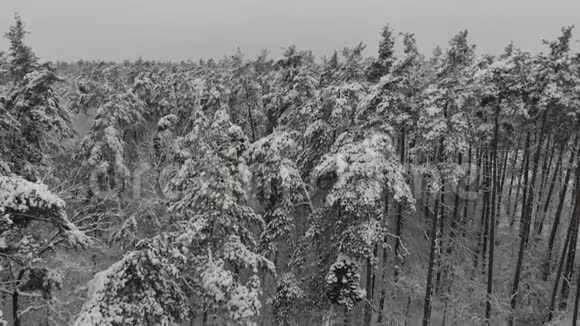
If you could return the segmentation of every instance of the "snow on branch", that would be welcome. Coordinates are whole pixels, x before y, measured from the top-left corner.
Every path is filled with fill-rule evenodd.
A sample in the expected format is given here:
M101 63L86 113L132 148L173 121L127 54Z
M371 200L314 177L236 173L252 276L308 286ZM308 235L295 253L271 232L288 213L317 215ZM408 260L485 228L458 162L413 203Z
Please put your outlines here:
M66 206L64 201L55 194L48 190L48 186L41 183L34 183L17 176L0 176L0 234L9 229L15 227L26 227L31 221L36 219L49 222L58 228L62 235L70 245L82 247L86 247L90 243L90 239L73 224L68 218L65 210Z

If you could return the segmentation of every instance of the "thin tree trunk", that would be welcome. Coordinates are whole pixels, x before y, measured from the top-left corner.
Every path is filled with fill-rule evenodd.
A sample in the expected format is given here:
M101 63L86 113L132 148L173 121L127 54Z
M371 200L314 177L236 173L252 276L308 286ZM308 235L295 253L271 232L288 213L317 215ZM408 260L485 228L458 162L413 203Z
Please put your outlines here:
M481 187L481 177L483 168L482 149L477 149L476 152L476 159L477 171L475 171L476 181L475 181L477 189L478 192ZM473 213L476 214L478 201L475 201L474 207L473 209Z
M386 299L386 280L388 261L388 250L383 249L382 262L381 285L381 289L378 309L379 309L377 321L378 323L382 323L385 309ZM385 199L385 209L383 223L386 225L388 221L390 204L389 201L389 194L386 194ZM383 243L386 244L388 243L388 238L386 235L383 239Z
M528 179L527 166L526 166L524 178L524 183L526 187L524 190L524 194L528 193L524 202L520 224L520 237L521 235L520 245L516 267L511 295L510 305L512 310L512 314L509 319L509 325L514 326L514 314L517 302L517 297L524 255L525 250L528 242L530 225L529 212L531 209L533 186L529 192L528 189ZM534 164L531 183L529 184L533 185L535 181L538 165L539 157L541 149L538 146L534 158ZM544 112L539 144L540 144L544 133L544 128L546 117L546 112ZM529 148L530 144L530 135L528 131L526 142L526 148Z
M445 189L444 183L442 180L442 185L440 197L440 207L441 213L439 218L440 226L439 235L438 237L439 241L439 245L437 246L439 249L438 253L437 268L435 287L435 293L439 293L440 284L443 259L442 242L445 237Z
M378 314L380 310L382 313L381 300L381 294L384 287L384 283L381 272L383 268L383 244L382 242L375 246L375 248L377 260L376 264L373 270L374 275L373 282L373 300L371 301L372 305L371 320L370 326L376 326L379 317Z
M570 227L571 229L571 235L569 239L567 254L565 257L564 271L563 276L562 286L560 296L560 300L559 309L562 310L566 309L567 301L570 285L570 279L572 271L573 261L575 256L576 244L578 228L578 221L577 215L578 205L575 203L574 211L571 217Z
M530 158L531 152L529 147L531 146L531 142L528 142L527 145L528 154L525 166L522 171L524 173L522 190L523 194L522 202L520 210L519 233L520 238L522 237L524 220L527 216L528 197L530 185L529 182L529 178Z
M430 236L430 247L429 264L428 268L427 277L426 291L424 303L423 326L430 326L431 306L431 302L433 291L433 280L435 264L437 229L439 217L439 201L436 197L435 203L435 207L434 214L432 221Z
M541 223L542 218L540 209L542 201L546 179L548 179L549 171L548 167L551 163L554 152L555 147L555 140L554 143L551 147L549 159L547 155L550 147L550 139L548 139L545 149L540 181L540 184L537 193L537 197L538 199L535 204L536 208L535 210L536 214L533 219L534 223L534 230L536 231L536 235L540 236L542 232L538 233L539 227Z
M528 173L529 161L529 140L524 141L524 153L520 169L520 174L518 178L518 183L515 197L513 213L513 217L510 226L512 228L515 223L515 215L517 214L518 204L520 202L519 198L520 196L520 192L522 189L522 180L525 179L525 173ZM526 197L526 193L525 188L523 192L523 197L521 206L522 206L521 210L523 211L524 204Z
M499 119L500 109L499 104L496 109L494 135L492 157L492 185L490 215L489 255L487 286L487 294L485 318L487 325L490 325L491 319L491 301L493 289L492 287L493 283L494 248L495 246L495 226L496 212L495 208L498 189L497 174L498 174L497 167L498 140L499 134Z
M549 240L547 253L546 258L544 264L544 275L543 279L547 280L550 271L550 267L552 258L552 253L557 232L562 213L565 200L567 194L568 186L571 176L572 166L574 162L575 157L574 153L570 153L570 156L568 162L568 166L562 187L560 192L558 205L556 211L554 219L552 225ZM574 147L574 151L578 150L580 139L580 137L577 133Z
M468 164L467 179L468 181L465 187L467 198L470 194L470 186L471 176L472 170L471 172L472 156L472 147L471 143L470 143L468 151ZM464 204L463 214L462 221L462 237L465 238L467 227L468 220L469 206L469 200L466 200Z
M517 158L519 153L520 147L520 141L518 141L515 152L514 157L512 161L512 168L508 192L506 211L506 216L511 219L510 220L510 226L513 219L510 214L511 212L511 208L512 196L514 179L517 173L516 172ZM523 160L522 163L523 165Z
M533 196L534 192L533 185L535 184L538 168L541 150L541 146L538 146L534 156L532 177L530 184L530 188L527 195L524 208L522 214L522 219L523 227L519 228L522 230L521 234L520 249L519 247L518 257L511 296L510 304L512 311L509 321L509 325L513 326L514 322L514 314L517 302L517 297L524 255L525 250L527 246L530 232L531 220L531 211L533 208ZM543 114L539 138L536 144L541 145L543 142L543 138L545 133L545 129L547 114L547 109ZM526 141L526 147L529 147L529 132ZM526 172L525 179L525 183L527 187L528 174Z
M481 225L483 226L484 230L482 242L482 274L485 275L486 269L486 259L488 247L487 248L489 238L490 228L494 228L494 226L489 224L490 208L489 206L490 202L490 166L489 153L486 149L484 156L483 180L484 188L483 205L482 210Z
M372 319L372 312L373 308L372 306L374 295L374 278L375 280L374 270L372 266L370 258L367 258L366 263L366 291L367 301L364 306L363 325L370 326ZM377 251L375 247L375 257Z
M498 170L497 179L498 186L496 192L496 199L497 205L495 205L496 215L496 219L495 217L496 223L496 230L499 226L501 214L501 209L502 205L501 205L503 197L503 191L505 183L508 157L508 152L507 150L504 152L501 173L501 175ZM496 232L497 235L497 229Z
M551 137L550 136L547 141L542 167L542 173L540 185L541 185L540 189L544 187L547 180L549 170L550 170L555 151L556 147L556 141L555 137L553 141L551 141ZM551 153L548 155L546 154Z
M423 321L423 326L429 326L431 317L432 299L434 287L434 281L436 261L437 239L437 227L439 223L440 213L439 211L440 199L435 192L434 196L435 200L434 208L434 212L431 225L430 236L430 250L428 267L426 285L426 289L424 302ZM443 139L441 139L439 145L437 161L438 165L441 162L443 154Z
M494 231L497 238L499 225L501 221L501 204L503 192L503 186L505 182L505 171L507 162L506 157L507 159L507 151L504 153L503 162L504 163L500 162L499 148L496 155L496 162L495 167L498 167L498 165L503 165L503 168L497 168L497 172L495 175L494 179L497 184L496 189L495 199L497 204L491 207L495 212L494 225L495 229Z
M537 236L541 236L543 229L545 220L550 203L552 195L555 185L558 174L562 164L563 156L564 151L566 142L562 142L559 152L557 161L554 172L552 177L547 195L546 201L542 211L541 215L538 216L538 224L536 228L535 226ZM541 196L538 200L541 201Z
M510 153L506 150L503 155L503 161L502 165L501 174L498 174L498 178L500 179L499 187L499 191L502 191L504 187L507 173L507 165L509 154Z
M396 235L395 244L394 248L396 263L398 265L402 264L402 259L403 261L402 255L400 251L402 235L402 231L403 205L399 204L397 208L396 223L396 229L395 227ZM405 137L406 133L404 127L401 134L400 155L400 163L404 166L405 154Z
M564 243L564 247L563 247L559 265L558 264L558 269L556 273L556 277L554 283L550 301L550 306L549 310L548 321L552 319L555 312L555 302L557 294L565 259L567 253L570 240L572 231L572 225L573 221L571 219L570 224L568 229Z
M433 292L433 280L435 264L435 254L437 242L437 226L439 218L439 207L440 201L435 193L435 205L434 216L432 221L430 238L430 251L428 271L427 274L426 291L424 303L423 326L429 326L430 322L432 303L431 303ZM444 138L442 137L439 144L437 156L437 164L441 164L443 160ZM446 120L448 117L447 104L444 109L444 116ZM442 186L440 199L444 199L444 190ZM441 184L444 185L445 180L441 180ZM444 211L444 206L442 203L442 208ZM442 232L441 236L443 236Z
M449 257L452 255L455 238L457 234L458 225L461 225L461 223L458 223L459 209L459 205L460 199L458 191L455 191L454 205L453 210L451 222L450 235L446 251L446 256ZM447 274L449 269L447 264L444 270L443 281L445 282L447 279ZM458 165L461 166L462 164L463 154L460 153L458 156Z
M484 226L483 225L483 214L479 226L476 233L476 247L474 251L473 263L474 265L474 271L477 271L481 246L482 239ZM475 171L476 181L476 187L478 187L478 192L481 187L480 184L481 174L483 162L482 155L482 150L478 149L476 152L476 158L477 170ZM478 201L476 200L474 204L473 214L475 215L477 211L477 205ZM485 198L485 191L484 196Z
M580 220L580 214L578 213L580 209L580 191L578 191L580 184L580 164L578 164L576 171L575 190L575 194L574 207L573 214L571 220L574 220L574 227L570 240L570 244L568 250L568 255L564 279L562 286L560 302L560 309L563 310L566 308L570 288L570 284L573 273L578 235L578 232Z

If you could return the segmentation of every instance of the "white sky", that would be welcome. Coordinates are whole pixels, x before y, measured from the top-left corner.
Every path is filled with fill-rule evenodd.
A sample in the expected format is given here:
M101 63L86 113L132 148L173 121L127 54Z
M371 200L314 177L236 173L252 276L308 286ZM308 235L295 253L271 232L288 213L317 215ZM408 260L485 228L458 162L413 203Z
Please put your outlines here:
M43 60L67 60L88 59L120 60L131 59L181 60L217 57L233 53L238 45L248 57L254 57L263 47L271 50L274 57L279 55L281 47L294 43L301 49L312 49L316 55L329 55L333 50L354 45L361 40L368 45L364 55L375 55L381 27L388 23L398 32L415 32L421 50L429 54L436 45L445 46L453 34L467 27L471 38L481 52L498 53L512 40L521 48L533 51L544 50L541 39L553 39L559 35L562 25L577 25L575 40L580 39L580 0L328 0L46 0L0 0L0 30L3 34L13 22L13 13L19 12L32 32L27 41ZM7 41L3 38L0 42L0 49L7 49Z

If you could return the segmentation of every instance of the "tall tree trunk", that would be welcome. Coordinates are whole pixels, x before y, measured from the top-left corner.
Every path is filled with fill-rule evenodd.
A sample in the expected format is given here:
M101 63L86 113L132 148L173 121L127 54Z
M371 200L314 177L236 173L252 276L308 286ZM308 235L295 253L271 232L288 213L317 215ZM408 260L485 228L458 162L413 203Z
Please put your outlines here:
M489 224L490 224L489 247L489 256L487 286L487 294L485 318L487 325L490 325L491 319L491 303L493 288L492 289L493 281L493 272L494 258L495 238L496 200L498 189L498 183L497 176L498 178L497 163L499 129L499 121L500 107L498 103L495 114L495 120L494 135L492 155L492 185L490 215L490 219Z
M515 223L515 217L517 213L518 206L520 194L520 192L522 189L522 180L525 179L525 173L528 173L529 161L529 154L530 150L529 147L530 143L528 139L529 135L526 136L526 141L524 142L523 157L520 169L520 172L518 180L518 184L516 190L514 205L513 212L513 217L509 227L513 227ZM523 194L523 198L521 202L521 211L523 211L524 204L527 193L524 188ZM520 215L521 217L521 212Z
M395 229L396 233L395 244L394 248L396 263L397 265L401 265L403 259L402 255L400 251L401 247L402 232L403 204L398 204L396 218L396 225ZM400 156L400 162L404 167L405 161L405 137L406 135L405 128L403 128L401 133Z
M542 232L538 233L539 227L541 223L542 218L540 209L543 197L544 189L547 178L548 180L549 171L548 167L551 163L554 152L555 147L555 141L553 142L553 146L550 146L550 138L548 138L545 148L544 155L541 172L540 182L539 186L537 190L537 197L538 199L535 204L536 208L535 211L536 215L531 218L534 222L534 228L536 235L540 236ZM550 153L548 157L548 152Z
M521 237L520 246L518 254L518 259L516 264L516 268L511 296L510 305L513 312L515 312L521 272L524 255L528 242L530 232L531 220L531 215L533 207L534 186L536 179L541 151L541 146L538 146L534 155L532 176L528 193L526 197L525 206L523 210L522 219L523 227L521 227ZM537 142L538 145L542 144L545 133L546 120L547 116L547 109L543 114L539 138ZM514 313L511 314L508 325L513 326L514 322ZM528 135L527 146L529 146L529 133ZM527 174L526 172L525 181L527 186Z
M442 242L445 237L445 223L446 219L445 210L445 187L443 179L442 181L441 191L440 198L440 209L441 211L439 219L440 225L439 233L438 237L439 241L437 248L439 249L438 253L437 266L436 280L435 285L435 292L439 293L441 277L442 265L443 261Z
M477 149L476 152L476 165L475 178L476 178L475 182L477 189L478 193L481 186L481 178L483 167L483 163L482 154L483 150L481 149ZM473 213L475 215L477 211L477 207L478 201L476 200L474 204Z
M424 302L423 322L422 325L425 326L430 326L431 307L431 303L433 291L433 283L435 263L436 250L437 232L437 228L439 220L439 201L436 195L435 202L435 208L432 220L430 235L430 247L429 262L427 276L426 292Z
M513 185L516 174L517 158L519 153L520 147L520 141L518 140L515 153L512 162L512 167L509 186L508 189L507 203L506 210L506 216L511 219L510 220L510 226L513 219L511 216L511 205L512 199ZM522 163L523 165L523 160Z
M476 247L474 251L473 263L474 267L474 271L476 272L478 267L479 257L481 249L481 245L483 234L483 228L484 230L483 221L483 216L478 227L474 225L474 227L477 230L475 235L476 237ZM476 153L476 169L475 174L477 191L482 188L480 184L481 178L483 161L482 158L482 150L477 148ZM477 211L477 205L478 201L476 200L474 204L473 211L473 215L475 215ZM475 222L475 219L472 220Z
M521 239L523 232L523 227L524 221L527 216L528 199L529 189L530 188L529 179L530 158L531 152L529 147L531 146L531 142L527 142L528 158L527 156L526 164L523 168L522 173L524 173L523 180L523 184L522 191L523 195L522 202L520 210L519 233Z
M567 250L563 258L563 274L561 274L563 278L560 299L559 309L563 310L566 308L568 293L570 285L570 277L571 269L570 264L574 264L573 260L575 255L577 235L578 229L578 222L577 215L578 205L575 204L573 213L571 217L569 229L570 233L570 237L568 239L568 243Z
M459 216L459 205L460 199L458 189L455 191L453 211L451 222L450 233L449 240L447 246L446 253L446 257L452 257L453 249L458 230L458 225L461 225L458 220ZM444 269L443 282L445 282L448 278L446 274L448 273L449 269L447 264ZM461 152L458 156L458 165L460 166L462 165L463 155Z
M481 220L481 224L483 227L482 250L481 256L482 266L482 274L485 275L486 269L486 259L488 247L488 242L490 227L493 228L493 225L489 225L490 207L489 208L490 200L490 167L489 152L487 149L484 154L483 183L484 191L482 213Z
M552 225L549 239L548 248L544 265L544 280L547 280L548 276L550 272L550 268L552 257L552 253L558 228L562 213L565 200L567 194L568 186L571 176L572 167L576 156L571 152L568 161L568 167L564 179L560 192L559 196L559 200L554 219ZM580 137L578 133L577 133L574 147L574 151L578 151L579 141L580 143Z
M388 251L383 247L382 262L381 281L380 292L380 296L378 308L379 310L377 320L378 324L383 322L383 315L385 314L386 300L387 289L386 288L386 277L388 268ZM387 193L385 197L385 206L384 217L383 222L386 226L388 222L390 209L390 203L389 199L390 195ZM386 244L388 243L388 238L386 235L383 239L383 243Z
M556 139L550 139L553 137L548 137L544 154L541 177L540 188L544 187L547 180L549 170L550 170L554 155L556 147ZM550 153L549 155L547 154Z
M375 248L377 260L375 267L373 271L374 275L373 286L373 299L371 303L372 304L371 321L370 325L375 326L378 322L379 312L382 312L381 302L382 296L381 298L382 291L384 288L384 282L381 273L383 269L383 252L384 248L382 240Z
M560 147L556 165L549 187L545 204L541 212L541 215L538 216L537 222L537 226L535 227L537 236L540 237L543 231L544 223L550 203L552 195L555 185L558 174L562 164L563 156L564 151L566 142L562 142ZM538 200L541 201L542 197L539 197ZM540 215L539 210L538 209L538 213Z
M470 193L470 186L472 170L471 168L472 162L472 147L471 143L470 143L468 151L468 163L467 178L467 183L465 187L466 195L466 197L469 197ZM469 208L469 200L468 198L465 202L463 210L462 225L462 237L465 238L466 234L468 220Z
M573 220L571 220L570 225L568 229L564 243L560 260L556 274L556 278L555 278L552 292L550 302L550 306L549 310L548 321L552 319L555 312L555 303L562 272L568 249L573 228L572 226Z
M579 189L580 185L580 165L579 163L576 170L575 189L575 197L573 214L571 220L573 220L574 224L568 250L568 254L564 278L562 286L560 302L560 309L562 310L566 309L571 280L573 273L578 235L580 219L580 193ZM580 153L578 155L580 159Z
M423 322L423 326L430 326L432 302L432 298L434 290L434 281L436 261L437 239L437 227L439 223L440 215L439 207L440 203L440 198L437 193L434 193L435 202L430 234L430 250L428 267L426 285L426 289L424 301ZM438 150L437 160L437 164L441 163L443 155L443 146L444 140L441 138Z
M497 229L499 226L500 220L503 195L503 191L506 179L506 174L508 157L508 153L507 149L504 153L503 158L502 169L498 171L497 176L497 181L498 185L496 191L496 199L497 205L495 205L496 216L495 221L496 219L496 235L497 233ZM499 149L498 152L499 154Z
M363 325L367 326L371 326L372 316L372 312L373 308L372 305L374 297L374 278L375 280L374 270L370 258L366 258L366 293L367 301L364 306ZM376 256L377 251L375 247L375 251L374 255Z
M503 155L503 160L501 172L498 176L499 180L500 180L499 187L498 191L502 191L505 185L505 183L507 172L507 165L509 154L508 156L509 152L510 151L506 150Z

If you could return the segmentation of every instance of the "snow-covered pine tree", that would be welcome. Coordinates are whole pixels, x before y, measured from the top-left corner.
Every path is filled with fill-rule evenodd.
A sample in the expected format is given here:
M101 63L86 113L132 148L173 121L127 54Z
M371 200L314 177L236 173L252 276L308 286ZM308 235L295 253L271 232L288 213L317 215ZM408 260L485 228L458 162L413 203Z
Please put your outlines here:
M328 192L323 206L313 212L311 216L311 225L306 235L310 252L316 253L313 259L316 263L308 267L313 273L310 286L324 293L331 304L342 306L345 310L345 318L356 303L365 298L372 301L371 294L360 288L361 274L364 262L369 261L367 269L378 261L376 245L383 245L387 232L384 211L387 196L397 202L413 207L414 201L409 187L406 183L403 174L403 169L394 153L391 137L384 132L371 129L346 131L337 138L329 153L325 154L313 172L312 177L318 187Z

